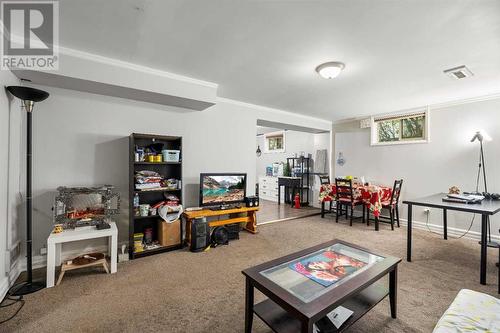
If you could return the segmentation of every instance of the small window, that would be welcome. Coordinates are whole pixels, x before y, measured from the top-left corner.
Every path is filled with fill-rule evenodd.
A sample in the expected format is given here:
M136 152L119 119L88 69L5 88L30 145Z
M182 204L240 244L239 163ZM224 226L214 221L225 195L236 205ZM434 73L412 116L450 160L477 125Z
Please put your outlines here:
M428 112L421 112L417 113L411 113L402 115L382 117L377 117L373 118L371 130L372 132L372 145L411 143L428 142L429 138L428 123Z
M285 132L283 131L279 131L281 132L276 132L264 134L265 146L265 152L272 153L277 152L275 153L280 153L285 152Z

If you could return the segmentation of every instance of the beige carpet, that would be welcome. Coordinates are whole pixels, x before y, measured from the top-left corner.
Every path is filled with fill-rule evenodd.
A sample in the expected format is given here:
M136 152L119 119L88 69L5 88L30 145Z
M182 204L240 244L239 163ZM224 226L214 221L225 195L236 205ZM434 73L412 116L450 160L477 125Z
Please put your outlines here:
M228 246L213 249L206 253L191 253L187 251L177 251L136 260L118 265L118 274L108 275L95 271L68 273L59 287L48 289L26 297L26 305L15 319L0 327L0 332L242 332L244 316L244 280L240 270L274 258L335 238L343 239L389 255L405 257L405 228L391 232L387 225L383 225L379 233L357 222L352 228L345 224L337 224L330 218L311 217L305 219L259 226L260 234L254 235L242 232L240 240L234 241ZM437 321L461 288L468 288L496 295L496 268L494 264L499 252L490 250L488 264L488 286L479 285L479 247L477 242L468 240L442 240L439 236L421 231L415 231L414 263L403 261L400 266L399 281L398 320L390 319L388 299L383 301L351 328L348 332L430 332ZM254 318L254 332L271 332L259 319ZM0 309L0 319L8 317L10 309Z

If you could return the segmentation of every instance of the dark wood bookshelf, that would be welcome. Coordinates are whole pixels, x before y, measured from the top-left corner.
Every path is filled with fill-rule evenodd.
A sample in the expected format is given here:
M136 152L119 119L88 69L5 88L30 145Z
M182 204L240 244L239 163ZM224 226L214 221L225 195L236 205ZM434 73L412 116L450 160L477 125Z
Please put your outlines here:
M157 248L152 249L134 253L134 259L137 258L148 256L160 253L168 252L174 250L181 249L182 247L180 243L179 245L165 246L161 246Z
M133 259L174 250L182 248L182 240L177 244L169 246L161 246L154 249L138 252L134 252L134 233L143 233L146 228L153 228L153 240L158 240L158 221L162 218L158 215L150 216L135 216L133 202L135 194L139 194L140 204L148 204L153 205L164 199L164 194L169 192L176 195L179 199L179 203L182 204L182 189L162 188L151 190L135 190L135 172L143 170L148 170L158 172L164 179L174 178L180 180L182 185L182 137L132 133L129 138L129 258ZM164 143L163 149L176 150L181 151L181 158L179 162L153 162L135 161L135 146L145 147L153 143ZM182 223L179 223L180 233L182 236Z
M162 218L158 215L151 215L147 216L134 216L134 220L138 220L151 219L155 219L155 218L157 219Z
M135 190L134 193L142 194L147 193L167 192L180 192L181 190L182 189L177 189L161 188L157 188L159 189L147 190Z
M134 164L139 165L174 165L181 164L181 162L134 162Z

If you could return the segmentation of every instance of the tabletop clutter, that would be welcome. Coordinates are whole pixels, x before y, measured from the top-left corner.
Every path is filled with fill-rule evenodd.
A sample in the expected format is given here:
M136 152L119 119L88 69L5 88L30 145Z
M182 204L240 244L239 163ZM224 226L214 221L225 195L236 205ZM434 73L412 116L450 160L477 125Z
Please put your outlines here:
M71 260L69 260L62 264L59 276L56 285L60 284L66 272L72 270L94 266L102 266L106 273L110 273L105 255L102 253L91 253L79 256Z
M266 167L266 176L279 177L297 177L301 175L306 172L313 172L312 167L308 167L302 166L300 164L302 160L307 158L306 153L302 151L299 156L296 152L293 158L298 158L299 164L291 167L289 163L281 161L282 162L274 162Z
M461 192L460 188L456 186L450 187L447 195L442 198L442 202L462 203L467 204L480 204L484 199L491 200L500 200L500 194L496 193L482 192Z

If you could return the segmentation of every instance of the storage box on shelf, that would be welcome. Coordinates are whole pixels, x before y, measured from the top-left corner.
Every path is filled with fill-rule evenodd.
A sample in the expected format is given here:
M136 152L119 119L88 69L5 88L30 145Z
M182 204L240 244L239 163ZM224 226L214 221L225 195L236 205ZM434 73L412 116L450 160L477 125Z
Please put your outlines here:
M178 198L178 204L182 204L182 137L166 136L133 133L130 137L129 144L129 258L131 259L182 248L181 247L182 224L177 222L167 225L152 207L159 202L166 200L166 195L172 195ZM157 245L147 248L141 247L141 238L143 244L146 239ZM136 185L138 178L143 182L139 189ZM142 171L141 176L136 179L136 174ZM137 205L144 205L141 212ZM148 205L153 209L148 209Z
M182 220L178 219L172 223L167 223L164 221L158 221L158 240L161 246L175 246L181 242L180 225Z

